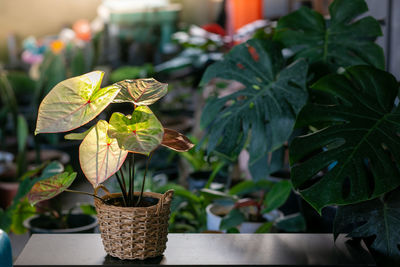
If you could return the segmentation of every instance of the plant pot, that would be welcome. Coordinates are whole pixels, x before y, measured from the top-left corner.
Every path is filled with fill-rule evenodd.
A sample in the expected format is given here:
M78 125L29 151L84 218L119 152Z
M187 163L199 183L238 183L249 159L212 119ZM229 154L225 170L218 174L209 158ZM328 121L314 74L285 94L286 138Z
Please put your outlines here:
M94 233L96 228L98 224L97 219L95 216L83 214L71 214L68 218L68 225L70 225L70 228L62 229L55 229L45 228L42 226L48 224L48 219L39 215L35 215L24 221L23 226L29 230L31 234L53 234L76 233Z
M223 217L231 211L234 205L211 204L206 207L207 219L207 229L210 231L220 231L220 225ZM245 222L238 226L238 230L242 233L253 233L265 222ZM262 215L268 221L275 221L280 218L283 218L283 213L278 210L274 210L269 213ZM222 231L225 232L227 231Z
M0 207L4 210L11 205L12 202L18 190L19 186L19 182L4 182L0 181Z
M95 197L95 205L97 212L102 241L106 252L110 255L122 259L143 259L162 255L166 247L168 228L168 223L170 212L170 205L173 195L173 190L170 190L163 194L146 192L143 194L144 198L156 199L156 204L148 207L122 207L105 204ZM120 198L122 194L108 194L102 197L105 201L116 198ZM135 196L139 196L140 192L135 192Z

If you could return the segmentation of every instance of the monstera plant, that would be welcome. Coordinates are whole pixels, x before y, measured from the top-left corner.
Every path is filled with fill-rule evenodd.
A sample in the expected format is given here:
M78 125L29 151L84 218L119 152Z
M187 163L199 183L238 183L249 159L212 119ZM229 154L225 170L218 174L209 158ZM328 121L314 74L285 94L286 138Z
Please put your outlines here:
M329 70L334 70L339 67L345 67L362 64L369 65L383 69L385 65L384 58L383 49L373 42L377 37L383 35L378 21L371 17L366 17L356 20L358 16L368 11L368 7L364 0L336 0L329 6L330 19L326 21L321 14L308 8L304 7L280 19L275 32L274 39L283 43L285 47L291 49L294 54L294 59L305 58L310 63L326 66Z
M66 132L77 128L93 120L111 103L118 103L127 102L132 104L133 112L129 116L118 112L113 113L108 121L100 120L88 130L84 132L67 134L64 138L72 140L82 140L79 150L79 159L82 170L88 180L95 189L102 187L102 183L115 174L121 188L123 199L120 205L130 207L140 204L140 200L143 193L143 186L140 198L135 201L133 196L134 176L133 168L134 160L133 154L138 153L148 156L148 161L156 147L162 145L177 151L188 151L193 145L185 136L170 129L165 130L148 106L155 102L167 93L167 85L151 79L124 80L103 88L100 87L104 73L100 71L95 71L83 75L65 80L56 85L43 100L39 108L35 134ZM65 190L73 192L67 189L74 177L68 176L67 180L63 176L41 181L33 186L29 196L32 203L36 203L43 200L48 199ZM117 172L129 156L129 182L127 186L122 170L119 176Z
M296 126L313 126L317 131L294 139L290 147L291 174L293 185L310 204L318 211L329 205L340 205L335 227L336 232L342 231L349 225L354 227L349 236L360 237L376 236L372 248L385 255L400 257L398 233L400 225L400 211L396 194L400 185L400 112L398 101L399 85L394 76L387 72L368 66L355 66L347 69L344 73L325 76L312 86L312 89L328 95L333 99L331 103L310 103L303 108L297 119Z
M208 99L201 118L201 123L207 130L208 140L208 152L218 152L231 159L236 158L242 149L247 148L250 154L250 165L262 168L268 167L269 152L273 151L280 147L291 135L297 114L306 103L308 96L306 88L306 79L308 66L305 60L299 60L287 65L281 54L279 46L271 41L252 39L245 43L236 46L225 56L224 60L215 63L207 69L200 84L205 85L214 78L237 81L243 84L245 88L222 97L215 96Z

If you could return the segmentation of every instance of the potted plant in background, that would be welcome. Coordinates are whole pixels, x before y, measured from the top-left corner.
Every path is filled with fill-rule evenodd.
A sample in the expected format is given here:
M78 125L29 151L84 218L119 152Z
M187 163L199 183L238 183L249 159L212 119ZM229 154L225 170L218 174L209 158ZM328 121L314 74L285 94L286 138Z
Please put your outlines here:
M128 102L133 104L133 115L126 115L116 112L112 114L109 122L100 120L86 132L67 134L66 139L83 139L79 149L79 159L82 170L86 177L93 186L94 193L86 193L67 189L74 178L64 179L54 178L41 181L35 184L29 194L30 202L35 203L47 199L63 191L89 194L95 196L95 202L104 248L109 255L125 259L141 259L161 255L166 247L169 209L173 191L169 191L163 194L143 192L146 175L145 171L140 192L134 192L134 153L147 155L146 168L153 152L160 144L176 151L187 151L194 145L183 135L175 131L163 128L161 124L148 106L156 101L167 93L167 85L151 79L125 80L104 88L100 88L103 72L97 71L66 80L56 85L43 100L39 108L37 123L35 133L50 133L70 131L83 125L92 120L111 103L117 103ZM102 183L114 174L119 183L122 192L118 194L110 194ZM129 177L127 185L124 177L117 174L124 162L129 166ZM98 194L98 189L103 189L107 194L101 198Z
M209 230L222 230L230 232L251 233L262 233L269 232L276 221L283 219L283 213L278 210L288 199L292 187L289 181L272 182L267 180L263 180L256 182L250 180L246 180L232 187L229 191L226 198L222 201L220 199L213 203L207 206L207 225Z

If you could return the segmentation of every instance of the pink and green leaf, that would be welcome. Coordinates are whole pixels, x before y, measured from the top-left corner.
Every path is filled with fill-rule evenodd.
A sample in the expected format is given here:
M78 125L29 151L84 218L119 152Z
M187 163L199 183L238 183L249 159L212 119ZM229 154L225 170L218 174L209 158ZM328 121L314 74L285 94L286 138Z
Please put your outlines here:
M33 205L37 203L54 197L66 190L72 183L76 177L76 173L63 172L63 173L57 174L47 179L38 182L34 184L34 185L28 194L28 201Z
M151 105L166 94L168 90L168 85L164 83L161 83L156 80L152 78L145 78L147 79L125 80L117 83L117 85L121 86L121 90L118 96L114 100L115 103L125 102L129 102L133 103L138 106Z
M178 152L184 152L189 150L194 147L194 144L184 135L178 132L171 129L165 128L164 129L164 134L163 139L161 145L169 148Z
M119 170L128 155L128 151L120 149L117 140L108 136L109 125L105 120L100 120L92 130L86 135L79 148L79 159L82 170L88 180L93 186L95 188L106 180Z
M131 152L148 155L161 144L164 134L164 130L161 124L151 110L146 106L139 106L134 111L130 117L120 113L113 113L110 119L110 127L108 133L111 138L116 138L120 147Z
M35 134L42 133L52 133L69 131L79 127L85 124L93 119L111 103L118 94L121 88L115 84L104 88L100 88L101 83L104 73L100 71L96 71L65 80L56 85L45 97L39 107L37 122Z

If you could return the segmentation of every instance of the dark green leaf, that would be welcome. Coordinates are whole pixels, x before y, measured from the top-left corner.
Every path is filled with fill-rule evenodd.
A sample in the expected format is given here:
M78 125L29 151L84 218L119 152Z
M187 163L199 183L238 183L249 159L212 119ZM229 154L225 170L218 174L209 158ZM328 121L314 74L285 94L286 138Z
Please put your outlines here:
M207 128L208 142L207 149L209 153L214 150L225 155L229 158L235 158L246 144L246 140L250 137L248 150L250 154L250 164L254 163L268 152L278 148L290 137L296 116L307 100L307 91L305 87L307 70L307 64L304 60L297 61L286 67L279 48L273 42L254 39L236 46L226 55L224 60L215 63L207 69L200 84L205 85L214 78L219 78L238 81L246 87L236 92L220 98L212 98L208 100L202 114L201 123L203 127Z
M245 215L237 209L233 209L221 220L220 229L223 230L229 229L235 227L239 225L243 222L245 221Z
M267 222L263 224L254 232L257 233L268 233L270 232L272 227L273 227L273 222Z
M279 219L277 220L275 224L276 227L286 232L304 232L306 229L306 223L304 217L299 213L295 213L297 214L293 214L283 217L285 218Z
M291 174L293 185L310 204L319 211L326 206L334 204L340 205L356 203L377 197L395 188L400 185L400 139L399 135L400 119L400 113L394 105L398 90L398 85L395 78L389 73L367 66L350 67L343 75L334 74L324 77L314 85L313 89L327 94L337 99L337 104L332 105L320 104L310 104L303 109L298 118L298 126L304 126L324 123L328 127L314 133L296 138L292 143L290 148Z
M370 65L383 69L385 65L384 58L383 49L374 43L375 39L382 34L378 21L371 17L365 17L355 21L356 17L366 12L368 8L364 0L335 0L331 5L329 9L331 17L331 21L325 21L322 15L308 8L304 7L288 15L281 18L278 22L275 39L281 41L285 46L290 48L295 52L294 59L307 58L310 63L321 62L326 63L336 68L341 66L346 67L359 64Z
M387 256L400 260L400 252L399 248L400 244L400 191L398 189L388 194L384 200L380 198L356 204L339 207L335 218L334 227L334 232L336 236L340 233L342 233L350 228L349 236L352 237L376 237L375 238L371 246L374 250Z
M264 201L264 206L266 207L263 211L263 213L267 213L273 210L277 209L285 203L291 192L292 186L290 182L286 180L282 180L272 186L271 190L266 194Z

